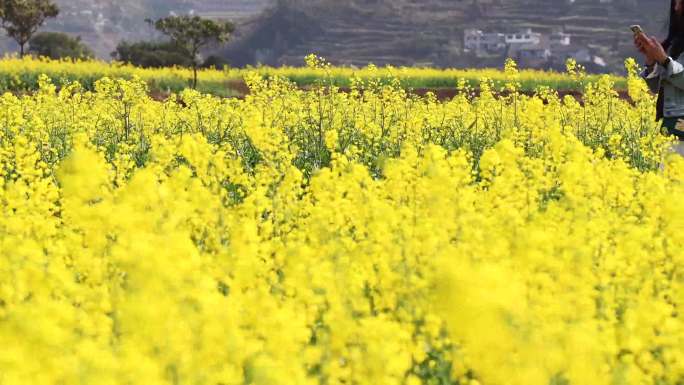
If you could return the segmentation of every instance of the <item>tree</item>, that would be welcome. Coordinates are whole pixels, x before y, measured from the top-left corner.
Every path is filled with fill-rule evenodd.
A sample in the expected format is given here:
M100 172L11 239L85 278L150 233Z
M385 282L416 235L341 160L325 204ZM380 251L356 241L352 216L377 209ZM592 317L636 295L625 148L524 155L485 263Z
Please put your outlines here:
M196 89L197 83L197 72L200 62L200 50L212 43L217 43L221 44L227 42L231 34L234 30L234 25L229 22L221 22L205 19L198 16L193 16L185 15L183 16L171 16L160 19L154 22L148 19L147 21L152 24L160 32L168 36L174 44L180 48L190 60L193 71L193 78L192 87Z
M72 58L75 59L85 59L94 57L93 51L82 42L80 37L72 37L66 34L57 32L42 32L34 35L29 41L29 53L54 59Z
M56 17L59 13L59 9L56 4L49 0L0 0L0 21L2 27L12 39L16 41L20 48L20 56L23 57L25 53L25 47L32 37L48 18Z
M131 43L123 41L118 44L116 49L111 55L114 59L140 67L147 68L152 68L176 66L191 67L192 63L187 54L173 42L152 42L146 41Z

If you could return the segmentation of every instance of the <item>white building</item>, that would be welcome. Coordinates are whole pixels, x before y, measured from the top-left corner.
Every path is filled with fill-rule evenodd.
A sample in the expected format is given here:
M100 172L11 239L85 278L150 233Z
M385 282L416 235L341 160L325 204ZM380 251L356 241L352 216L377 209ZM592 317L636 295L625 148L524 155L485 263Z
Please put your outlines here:
M484 33L483 31L476 29L466 29L464 32L464 47L466 50L473 51L477 53L496 53L503 52L506 48L505 34L501 33Z
M549 37L550 44L553 46L569 46L571 43L571 35L566 33L560 32L553 32Z
M531 27L526 29L522 30L515 33L510 33L505 35L505 44L538 44L541 42L542 34L538 33L532 32Z
M479 49L479 46L483 32L477 29L464 29L464 48L467 50L475 51Z

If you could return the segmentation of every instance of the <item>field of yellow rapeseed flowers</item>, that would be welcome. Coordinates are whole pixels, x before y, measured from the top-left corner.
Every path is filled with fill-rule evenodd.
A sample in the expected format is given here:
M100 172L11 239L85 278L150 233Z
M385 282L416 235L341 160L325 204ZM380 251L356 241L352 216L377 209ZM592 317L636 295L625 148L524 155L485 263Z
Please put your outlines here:
M332 85L342 87L350 87L352 78L358 78L366 80L397 80L403 88L426 89L452 88L459 79L476 88L481 77L487 77L496 85L503 85L507 79L506 74L500 70L490 69L447 69L394 67L377 67L370 65L364 68L307 66L303 67L282 67L276 68L265 66L244 69L234 68L214 69L208 68L200 71L198 88L201 92L221 96L241 96L243 79L247 74L256 72L266 78L275 77L285 78L301 87L307 87L323 80ZM188 87L192 78L192 70L185 68L163 68L145 69L122 63L110 63L96 60L88 61L54 60L27 56L23 58L7 57L0 59L0 88L18 92L34 91L38 86L39 76L46 74L58 85L78 81L86 90L93 90L95 82L104 77L129 80L136 77L146 82L151 91L164 93L169 92L179 92ZM524 69L519 72L517 80L522 91L533 91L540 86L547 86L559 90L570 91L581 91L582 85L564 74L555 72ZM623 91L626 87L625 77L610 76L616 88ZM586 81L598 81L598 75L588 75ZM313 54L306 59L310 62L318 59Z
M50 384L333 385L496 385L681 384L684 378L684 160L668 153L670 141L652 119L655 102L628 60L630 102L617 97L609 76L587 83L582 104L547 87L530 96L519 93L519 73L511 62L503 73L508 96L495 97L496 85L484 77L476 98L462 81L459 95L448 102L409 94L396 83L353 78L348 94L322 84L306 91L281 78L247 74L251 92L244 100L220 98L187 90L162 102L151 99L144 81L102 78L90 92L77 82L58 88L44 75L37 92L21 96L7 93L0 97L0 385Z

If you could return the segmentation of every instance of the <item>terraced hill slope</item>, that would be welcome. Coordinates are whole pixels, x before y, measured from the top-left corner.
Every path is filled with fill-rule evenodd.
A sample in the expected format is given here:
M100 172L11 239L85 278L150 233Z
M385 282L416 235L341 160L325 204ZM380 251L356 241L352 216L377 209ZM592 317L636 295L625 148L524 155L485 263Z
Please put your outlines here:
M301 65L305 55L312 52L320 54L336 64L364 65L368 63L402 65L468 66L477 67L496 65L502 63L502 58L475 58L462 54L463 29L476 28L493 31L512 31L528 27L541 32L550 32L558 28L572 34L573 43L590 48L594 54L603 57L612 71L620 72L625 57L635 55L628 26L637 22L652 34L663 34L667 10L665 0L614 0L610 2L595 0L461 0L362 0L338 2L327 0L296 1L287 0L287 10L277 9L243 27L241 41L222 54L237 65L258 62L274 65L285 64ZM302 25L316 32L307 34Z
M472 27L494 31L511 31L528 26L540 32L560 28L572 34L575 44L591 48L594 54L603 57L612 71L620 72L625 56L635 56L628 25L639 22L649 33L662 34L666 13L667 0L56 0L62 9L61 15L46 26L46 30L62 31L81 36L101 58L107 58L120 40L135 40L149 38L154 32L142 21L148 17L159 17L173 12L182 13L193 12L207 17L232 19L240 24L234 44L218 53L232 65L239 66L260 63L274 65L300 65L307 54L318 53L335 64L363 66L371 62L377 64L475 67L500 66L503 61L501 57L477 58L462 53L463 29ZM0 51L15 51L11 41L0 39Z
M55 0L61 10L60 15L45 26L44 30L59 31L81 36L84 41L95 50L99 57L107 59L120 40L136 40L148 38L153 31L144 23L145 18L154 18L167 15L171 12L180 13L192 12L209 17L224 18L239 21L258 15L272 0ZM8 38L0 38L0 52L15 51L16 47Z

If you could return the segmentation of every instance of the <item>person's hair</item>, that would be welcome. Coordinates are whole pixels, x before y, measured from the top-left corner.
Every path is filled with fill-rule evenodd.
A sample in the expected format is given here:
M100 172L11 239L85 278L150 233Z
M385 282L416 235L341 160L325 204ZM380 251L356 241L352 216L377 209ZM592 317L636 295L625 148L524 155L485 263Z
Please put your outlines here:
M663 48L666 50L670 49L670 55L674 58L676 58L684 52L684 17L678 16L675 11L675 4L677 0L671 0L670 7L668 30L668 34L666 38L662 43Z

